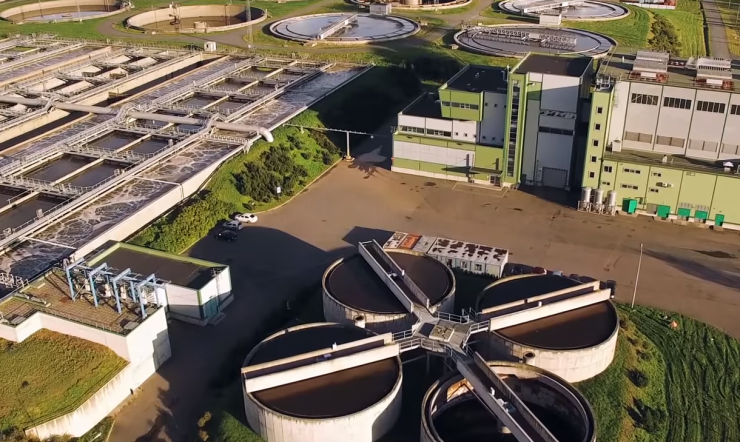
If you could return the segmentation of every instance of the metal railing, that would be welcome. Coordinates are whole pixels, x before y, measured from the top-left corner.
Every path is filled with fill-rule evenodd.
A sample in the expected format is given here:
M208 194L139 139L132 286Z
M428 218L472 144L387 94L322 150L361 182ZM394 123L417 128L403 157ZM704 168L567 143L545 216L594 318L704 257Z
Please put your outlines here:
M65 46L55 50L42 52L26 57L20 58L15 59L7 63L0 63L0 67L4 68L4 70L10 69L16 65L21 66L28 63L45 58L50 58L59 54L77 49L83 47L83 45L80 44L76 45Z
M25 188L31 190L72 196L79 195L81 192L80 188L73 186L62 184L54 184L53 182L18 176L5 176L0 178L0 183L11 186Z
M456 322L464 324L470 322L470 318L465 315L458 315L439 311L434 314L436 318L452 322Z
M240 145L245 143L249 141L247 138L243 138L213 134L203 135L202 139L208 141L218 142L230 144L235 144Z
M404 283L407 287L422 304L429 310L431 306L430 300L416 284L411 279L405 272L382 248L374 239L371 243L371 247L375 248L376 252L392 270L397 276L401 278Z
M148 154L140 154L130 150L120 151L111 150L88 145L77 145L68 147L67 152L80 154L97 158L108 159L130 163L140 162L150 157Z

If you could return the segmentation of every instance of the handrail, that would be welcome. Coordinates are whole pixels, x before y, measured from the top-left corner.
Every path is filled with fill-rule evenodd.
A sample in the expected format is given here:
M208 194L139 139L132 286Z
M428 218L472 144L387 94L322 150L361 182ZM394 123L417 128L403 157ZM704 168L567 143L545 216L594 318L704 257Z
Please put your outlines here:
M453 322L458 322L464 324L470 322L470 318L465 315L458 315L445 312L437 311L434 316L441 319Z

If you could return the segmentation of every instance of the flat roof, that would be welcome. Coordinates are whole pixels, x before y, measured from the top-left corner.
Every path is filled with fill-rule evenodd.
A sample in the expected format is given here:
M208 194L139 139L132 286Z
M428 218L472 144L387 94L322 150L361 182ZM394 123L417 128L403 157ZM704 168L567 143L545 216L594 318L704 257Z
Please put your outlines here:
M91 265L105 263L109 266L121 271L128 269L145 277L154 273L158 279L168 281L172 284L193 289L201 289L213 278L212 269L221 269L227 266L218 264L137 246L121 243L117 243L116 245L97 255L90 261Z
M586 71L591 64L593 59L589 57L581 57L559 56L530 53L515 69L515 73L530 73L528 72L556 75L575 77L581 77Z
M446 259L463 259L482 264L502 265L508 262L508 250L496 247L425 235L411 234L403 232L395 232L384 245L384 249L397 249L410 250Z
M664 168L714 173L740 178L735 172L740 165L737 161L725 160L715 160L692 158L681 155L675 155L627 149L623 149L620 152L606 151L603 159L612 161L629 162L648 165ZM728 173L724 171L723 163L728 161L733 162L734 166ZM662 162L665 155L666 163Z
M324 418L344 416L361 411L380 401L392 391L399 378L401 368L396 357L383 360L349 369L253 393L254 397L265 406L278 412L291 416L309 418ZM286 332L261 343L257 351L247 365L252 366L302 354L366 338L375 335L371 331L357 327L335 324L322 324L314 326Z
M124 335L135 328L130 323L138 324L142 322L139 304L133 301L121 303L122 313L117 313L115 296L106 297L98 294L98 307L95 307L92 295L87 293L82 294L73 301L69 292L69 288L65 273L62 269L55 268L33 281L18 294L8 297L6 301L0 304L0 313L12 324L19 324L25 319L37 312L41 312L82 323L91 326ZM150 304L146 309L148 315L154 313L159 307ZM25 295L30 299L21 299Z
M507 84L507 72L505 68L469 65L449 80L443 88L476 93L485 91L506 93L508 89Z
M345 259L333 269L326 277L325 286L330 295L340 302L354 309L381 314L396 314L407 313L406 309L367 263L361 255L354 255ZM432 305L436 305L450 294L453 283L448 269L443 264L428 256L385 250L391 257L426 295ZM412 297L415 303L420 302Z
M732 63L731 75L732 79L731 87L727 89L708 87L696 84L696 70L685 67L690 61L686 59L670 57L666 72L667 76L664 81L659 82L642 80L638 78L630 79L630 74L633 70L633 64L637 54L619 54L613 54L609 57L601 60L597 74L608 77L612 77L621 81L628 81L642 83L691 88L706 90L725 92L740 92L740 70L737 63Z
M609 300L595 304L495 331L495 333L522 344L538 348L560 350L586 348L602 343L609 338L618 325L616 310ZM490 286L482 292L477 301L478 311L497 306L581 285L582 283L566 277L547 274L549 275L531 275L503 280Z
M401 112L404 115L414 116L428 118L443 119L447 119L442 116L441 105L439 102L439 95L436 93L425 93L414 101Z

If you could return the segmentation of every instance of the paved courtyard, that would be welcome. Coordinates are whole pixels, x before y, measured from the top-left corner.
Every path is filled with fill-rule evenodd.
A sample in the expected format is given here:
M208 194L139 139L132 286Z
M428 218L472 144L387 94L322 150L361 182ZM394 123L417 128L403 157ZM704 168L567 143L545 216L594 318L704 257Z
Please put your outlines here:
M111 440L178 440L195 429L194 423L202 413L209 393L206 380L238 341L255 332L261 320L307 286L315 285L331 261L350 252L358 241L373 239L384 240L395 230L442 236L507 248L511 251L511 261L595 277L618 280L618 299L627 302L631 299L641 243L645 246L636 302L679 312L715 325L734 336L740 338L740 272L736 256L740 256L740 235L730 232L717 232L663 223L646 218L608 217L584 214L520 191L500 192L461 184L397 174L370 165L342 163L286 206L260 215L259 224L245 228L235 243L220 243L211 236L197 243L189 253L197 257L231 265L236 301L226 310L227 316L218 326L203 328L172 322L173 358L145 384L138 398L119 416ZM382 160L378 154L364 157Z

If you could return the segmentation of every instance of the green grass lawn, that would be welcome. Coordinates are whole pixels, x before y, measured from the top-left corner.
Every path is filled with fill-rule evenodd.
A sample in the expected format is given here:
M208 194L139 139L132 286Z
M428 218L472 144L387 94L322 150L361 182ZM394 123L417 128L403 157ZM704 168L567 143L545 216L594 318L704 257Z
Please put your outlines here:
M704 16L700 11L692 12L677 10L657 10L651 10L652 14L663 16L675 29L681 43L680 53L678 55L686 57L707 54L707 47L704 36Z
M615 360L608 370L593 379L581 383L577 386L589 400L596 414L599 433L597 439L618 442L640 442L644 441L667 442L724 442L736 440L740 437L740 373L740 342L705 324L679 315L671 315L668 320L663 319L665 312L639 306L634 311L620 304L621 334ZM646 428L645 414L640 412L639 403L662 411L665 417L653 428ZM641 372L648 380L647 385L639 387L632 380L635 372ZM667 325L670 320L678 321L679 329L673 330Z
M128 363L105 347L88 341L48 331L43 329L20 343L11 343L0 339L0 432L16 427L26 427L36 423L44 422L71 411L87 399L122 369Z
M626 47L639 48L645 47L648 41L650 26L650 14L645 8L626 6L631 11L628 17L618 20L595 22L568 22L567 26L603 34L613 38L617 41L619 45Z

